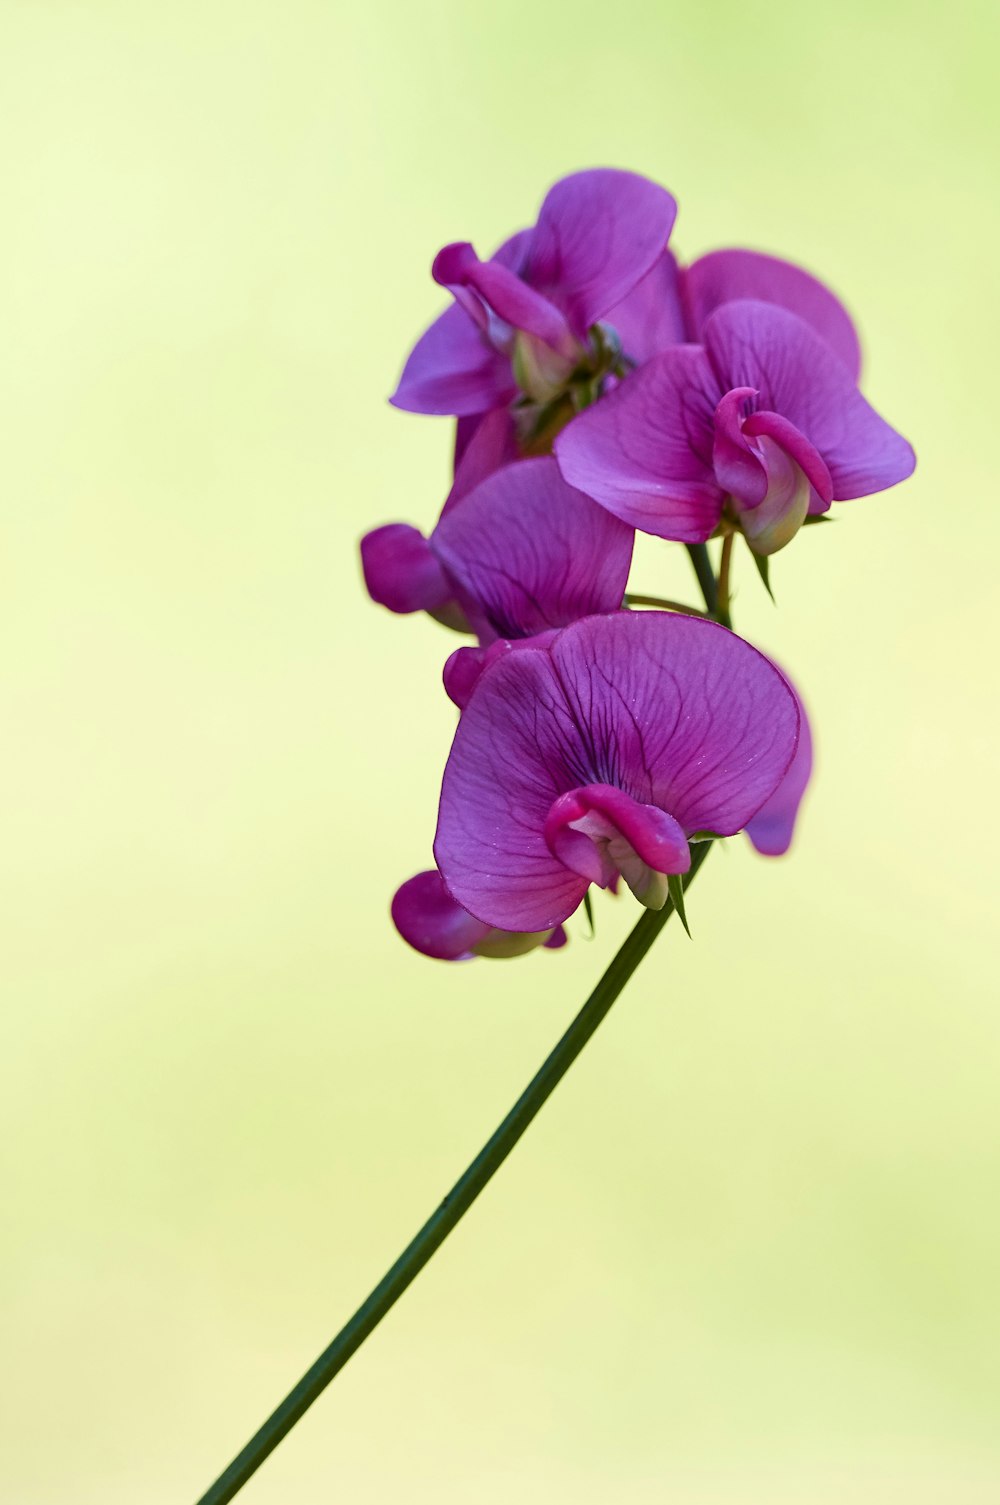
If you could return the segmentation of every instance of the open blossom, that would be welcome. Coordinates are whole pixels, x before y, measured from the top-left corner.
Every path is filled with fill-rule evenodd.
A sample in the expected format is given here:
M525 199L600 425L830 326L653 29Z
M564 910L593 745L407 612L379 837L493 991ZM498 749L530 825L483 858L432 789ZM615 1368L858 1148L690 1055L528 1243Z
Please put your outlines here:
M556 398L577 371L592 375L604 352L593 345L592 330L625 300L660 261L676 217L676 202L663 188L633 173L609 168L577 173L557 182L545 197L535 226L512 237L485 263L468 243L453 243L440 250L433 265L433 278L452 293L456 304L433 323L412 351L392 400L397 407L423 413L470 415L505 407L520 394L542 404Z
M652 359L595 406L580 414L558 437L554 446L563 476L623 520L649 533L684 542L702 542L711 536L727 513L759 555L771 554L785 545L809 515L826 511L832 502L875 493L910 476L915 462L911 446L863 399L845 362L807 322L784 309L755 299L723 303L706 319L698 345L679 345Z
M509 654L484 673L459 722L443 782L434 853L451 897L484 925L531 933L556 927L576 909L591 883L607 887L618 874L643 904L659 909L667 899L668 877L689 870L691 837L742 831L776 790L792 762L798 740L799 712L794 695L776 667L744 641L713 623L670 613L623 613L583 620L558 632L544 645Z
M417 874L400 886L393 898L391 908L393 921L399 934L416 950L435 959L453 961L468 960L476 956L499 959L517 957L541 946L555 950L566 944L566 934L561 926L535 933L510 932L483 924L468 913L449 894L437 870L427 870Z
M367 535L360 544L366 581L371 597L395 611L425 610L463 624L477 634L481 646L508 639L524 639L594 613L612 611L621 606L632 555L633 530L564 481L553 458L520 461L494 473L446 509L428 540L406 524L390 524Z

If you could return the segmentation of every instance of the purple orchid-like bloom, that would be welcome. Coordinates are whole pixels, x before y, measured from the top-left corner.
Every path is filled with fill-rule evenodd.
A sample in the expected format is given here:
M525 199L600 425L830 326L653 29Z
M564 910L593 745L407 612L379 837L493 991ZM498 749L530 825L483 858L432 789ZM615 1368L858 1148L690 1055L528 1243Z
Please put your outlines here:
M714 623L669 613L623 613L587 618L556 633L546 644L506 655L483 675L460 719L443 782L434 856L449 891L457 902L483 924L516 931L540 932L562 923L577 907L592 882L606 888L618 874L647 907L663 907L672 877L690 868L690 839L708 834L730 835L745 828L775 792L793 760L799 733L797 700L779 671L749 644Z
M545 197L535 226L512 237L487 261L481 261L469 243L453 243L440 250L432 268L434 279L452 293L456 303L429 328L409 356L392 403L408 411L464 417L506 407L520 395L544 405L560 395L577 372L590 379L607 364L610 348L592 333L653 273L653 284L642 289L633 322L643 331L642 309L656 296L658 269L677 214L672 195L643 177L611 168L579 172L557 182Z
M393 921L401 937L417 951L434 959L453 961L469 960L476 956L503 959L519 956L537 948L558 949L566 944L567 937L561 925L535 933L512 932L482 924L451 898L437 869L418 873L401 885L394 896L391 907Z
M705 320L700 345L680 345L652 359L598 404L577 416L556 440L555 451L564 477L630 525L665 538L696 544L710 538L725 517L741 528L757 555L771 555L787 543L809 515L827 511L832 501L861 497L884 489L910 476L915 464L912 448L862 397L846 364L808 322L778 305L752 300L723 303Z
M592 614L613 611L621 606L630 566L634 531L563 480L554 459L547 457L510 464L488 477L446 509L428 540L406 524L390 524L367 535L360 544L365 578L371 597L395 611L425 610L475 631L482 650L495 643L526 639ZM474 656L457 663L449 692L463 704L482 665L478 649L459 650Z

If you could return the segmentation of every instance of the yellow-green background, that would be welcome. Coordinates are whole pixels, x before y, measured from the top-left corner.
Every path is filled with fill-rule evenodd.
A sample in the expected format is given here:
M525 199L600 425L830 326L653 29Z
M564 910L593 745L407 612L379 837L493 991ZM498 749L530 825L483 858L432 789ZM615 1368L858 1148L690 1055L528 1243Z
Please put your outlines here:
M362 598L354 542L366 527L402 516L428 527L446 488L449 423L394 413L384 402L410 343L442 304L428 265L441 242L471 237L483 251L532 218L547 184L569 169L606 162L645 171L676 192L680 254L741 242L804 261L843 292L863 327L869 396L916 442L918 476L891 494L849 505L774 561L777 612L741 563L737 621L800 679L818 725L818 771L790 860L766 864L739 842L710 862L692 897L693 944L674 928L486 1197L371 1342L245 1492L248 1505L571 1502L575 1505L975 1505L1000 1499L1000 1026L994 972L997 850L993 593L997 567L997 9L983 3L794 5L254 3L250 0L5 0L0 7L0 991L1 1499L10 1505L174 1505L194 1498L333 1333L505 1111L631 922L628 903L600 903L598 940L515 963L446 968L407 952L387 923L390 891L429 858L437 785L453 718L436 680L449 638L430 621L392 619ZM645 548L641 585L689 591L684 562Z

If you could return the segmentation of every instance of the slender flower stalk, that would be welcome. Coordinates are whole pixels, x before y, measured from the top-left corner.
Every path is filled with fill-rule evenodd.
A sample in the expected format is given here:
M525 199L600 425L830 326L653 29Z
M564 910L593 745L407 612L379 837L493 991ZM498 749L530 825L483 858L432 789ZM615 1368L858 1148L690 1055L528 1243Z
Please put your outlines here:
M666 598L650 595L628 592L625 596L625 605L630 608L638 606L653 608L699 617L703 617L708 614L701 609Z
M730 586L731 564L735 534L729 531L723 538L717 588L717 620L724 625L731 628L732 624L730 610L731 590Z
M661 909L644 911L588 999L492 1137L359 1309L213 1485L201 1497L196 1505L227 1505L335 1377L421 1271L487 1185L603 1021L675 909L670 898ZM693 847L690 869L681 882L686 890L708 854L711 842L702 842Z
M711 617L716 618L718 607L718 587L706 543L687 544L687 549L704 599L707 613Z

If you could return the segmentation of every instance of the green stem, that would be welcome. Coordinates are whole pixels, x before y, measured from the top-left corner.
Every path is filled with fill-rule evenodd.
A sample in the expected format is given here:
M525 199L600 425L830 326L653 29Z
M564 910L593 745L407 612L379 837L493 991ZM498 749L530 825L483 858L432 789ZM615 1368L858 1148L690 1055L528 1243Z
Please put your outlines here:
M641 606L657 608L703 618L707 615L705 611L672 600L651 595L637 594L629 592L625 596L624 600L627 607Z
M730 581L731 563L735 533L729 532L723 539L717 587L717 606L716 617L721 624L731 629L732 625L730 610Z
M706 544L686 544L705 603L709 617L717 618L718 606L718 592L716 579Z
M352 1356L420 1272L489 1182L610 1010L674 910L669 898L663 909L643 913L574 1020L489 1141L360 1308L220 1477L199 1500L197 1505L227 1505ZM693 846L691 867L683 882L686 889L708 854L710 841Z

